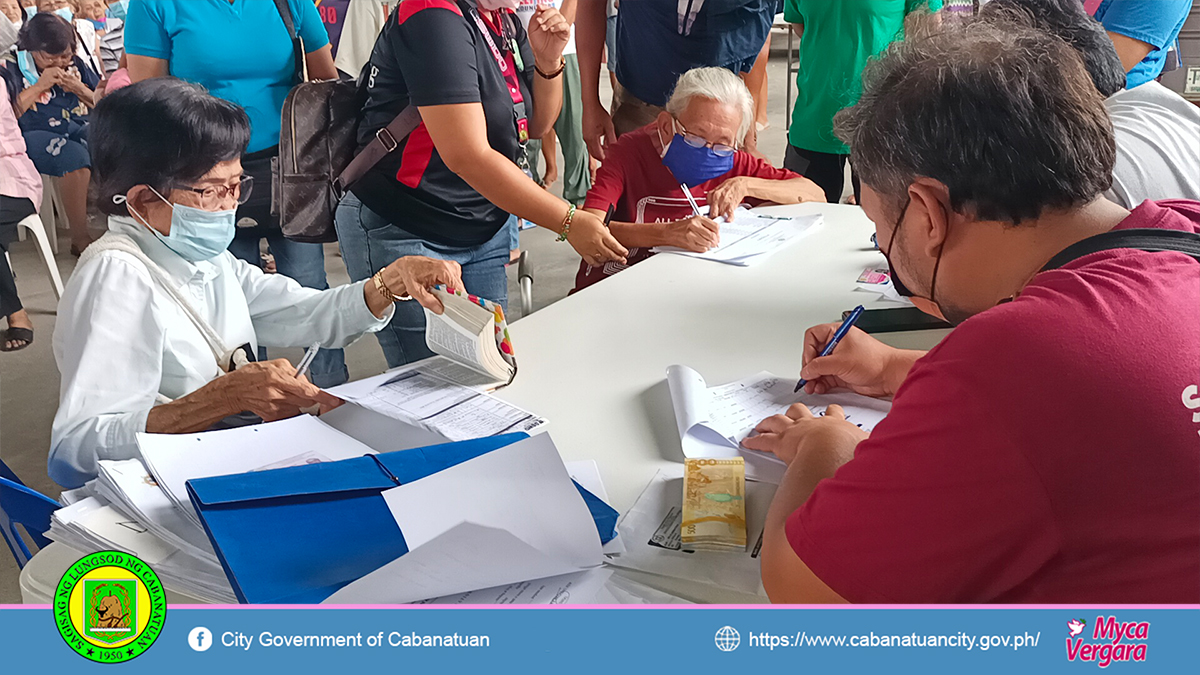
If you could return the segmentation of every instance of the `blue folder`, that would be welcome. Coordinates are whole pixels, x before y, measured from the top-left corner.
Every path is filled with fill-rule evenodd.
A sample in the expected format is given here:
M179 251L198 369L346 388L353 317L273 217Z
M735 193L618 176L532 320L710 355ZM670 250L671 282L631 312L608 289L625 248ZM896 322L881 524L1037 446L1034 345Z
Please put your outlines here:
M527 438L524 432L442 445L371 455L346 460L187 481L187 491L239 601L254 604L319 603L340 588L408 552L404 538L380 493L401 484L411 482ZM613 508L576 484L592 515L603 544L614 538L618 513Z

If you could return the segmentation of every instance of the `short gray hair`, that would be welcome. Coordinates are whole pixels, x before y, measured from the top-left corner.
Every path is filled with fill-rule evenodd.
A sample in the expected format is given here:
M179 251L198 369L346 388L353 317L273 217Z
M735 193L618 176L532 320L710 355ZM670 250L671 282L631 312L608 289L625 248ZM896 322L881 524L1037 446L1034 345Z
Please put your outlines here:
M688 71L680 76L668 101L665 106L666 111L676 117L684 112L693 98L698 96L728 104L741 111L742 119L737 131L736 144L741 146L755 118L754 101L747 87L739 77L729 70L717 67L700 67Z

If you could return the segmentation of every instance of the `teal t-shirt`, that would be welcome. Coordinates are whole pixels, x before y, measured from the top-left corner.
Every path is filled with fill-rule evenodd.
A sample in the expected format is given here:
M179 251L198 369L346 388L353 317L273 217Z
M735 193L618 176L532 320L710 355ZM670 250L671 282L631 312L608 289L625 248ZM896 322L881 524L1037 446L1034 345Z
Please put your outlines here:
M833 117L840 110L856 103L861 93L861 75L867 60L904 35L904 19L910 13L928 5L930 11L940 10L944 0L786 0L784 16L788 23L803 24L804 30L799 49L797 84L798 93L789 130L789 144L805 150L846 155L850 150L833 133Z
M278 144L283 102L295 82L295 60L291 38L274 2L267 0L132 0L128 8L124 34L125 50L130 54L168 60L170 75L202 85L213 95L238 104L246 110L251 123L251 137L247 152L256 152ZM313 0L288 0L297 32L303 40L305 51L311 52L328 45L328 36Z

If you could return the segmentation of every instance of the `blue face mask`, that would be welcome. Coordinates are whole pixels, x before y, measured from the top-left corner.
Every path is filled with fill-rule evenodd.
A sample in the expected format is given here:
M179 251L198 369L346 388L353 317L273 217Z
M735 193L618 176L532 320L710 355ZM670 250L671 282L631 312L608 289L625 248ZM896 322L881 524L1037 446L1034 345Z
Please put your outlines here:
M94 26L95 29L99 30L103 30L106 24L104 20L89 19L90 23Z
M74 17L71 9L67 7L63 7L54 11L53 13L59 16L68 22L72 22Z
M28 51L17 50L17 61L19 69L26 81L27 86L31 86L37 83L40 76L32 56Z
M208 211L180 204L172 204L151 187L155 195L172 208L171 230L168 236L163 236L138 215L138 217L166 246L186 260L193 263L212 259L226 250L235 236L236 209L217 211ZM115 203L124 203L125 199L123 195L118 195L113 198Z
M662 161L680 183L693 187L728 173L733 167L734 155L720 156L707 146L698 148L688 145L680 133L676 133L666 146ZM659 138L661 143L661 131Z
M36 6L30 6L24 8L27 18L31 18L37 14L37 10Z
M107 18L124 21L127 11L129 0L120 0L122 1L109 6L106 13Z

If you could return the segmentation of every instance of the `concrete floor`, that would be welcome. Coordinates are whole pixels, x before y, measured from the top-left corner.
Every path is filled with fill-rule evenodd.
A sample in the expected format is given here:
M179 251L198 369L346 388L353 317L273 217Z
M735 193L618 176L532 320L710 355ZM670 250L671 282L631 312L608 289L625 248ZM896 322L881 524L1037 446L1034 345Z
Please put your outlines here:
M51 340L55 323L55 301L46 271L31 239L12 245L11 257L21 297L35 325L36 342L21 352L0 355L0 458L31 487L55 499L61 489L47 477L46 462L52 421L57 407L59 376L52 353ZM573 285L579 259L568 244L555 242L555 234L539 227L521 233L521 248L528 250L535 274L534 311L564 298ZM781 165L786 142L784 105L786 60L782 50L786 37L777 31L769 67L769 128L759 134L759 148L777 165ZM353 380L382 372L386 365L376 340L369 336L346 348L346 360ZM0 604L19 603L18 569L7 551L0 550ZM335 243L326 248L326 264L331 287L349 282ZM69 277L75 263L64 235L57 262L64 281ZM517 321L520 316L515 266L509 268L510 315ZM298 360L302 350L273 350L271 355ZM602 78L602 100L607 101L612 97L607 78ZM551 191L561 195L561 184L555 184Z

